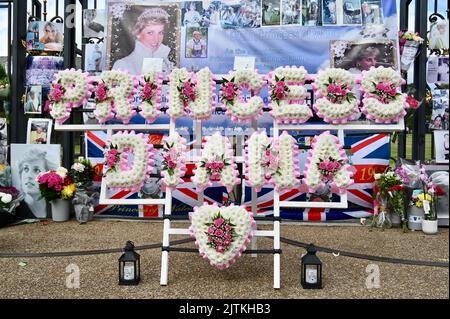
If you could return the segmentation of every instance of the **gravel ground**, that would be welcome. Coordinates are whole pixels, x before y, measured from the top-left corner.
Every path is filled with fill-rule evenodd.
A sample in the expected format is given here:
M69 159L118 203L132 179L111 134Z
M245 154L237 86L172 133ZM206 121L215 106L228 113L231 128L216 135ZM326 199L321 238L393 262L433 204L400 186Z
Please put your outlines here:
M271 255L260 255L255 258L245 254L235 265L224 271L216 270L196 254L175 252L170 253L169 268L169 285L164 287L159 285L161 253L160 249L141 251L142 281L138 286L119 286L117 282L117 259L121 254L110 254L69 257L37 258L0 258L0 298L445 298L449 299L449 268L403 265L369 261L323 253L317 253L323 262L324 289L318 290L303 290L299 283L299 258L304 249L282 243L281 268L281 289L273 290L273 259ZM97 220L80 226L76 221L61 223L38 223L9 227L0 229L0 252L40 252L119 248L128 240L133 240L137 246L161 242L163 225L159 222L141 222ZM447 262L449 257L449 228L440 229L439 234L434 236L425 235L421 232L402 233L400 229L381 230L349 225L343 226L325 226L282 223L281 231L282 237L335 249L388 257ZM72 263L80 268L80 289L66 289L66 267ZM380 289L367 289L365 284L367 276L366 267L370 264L378 265L380 272ZM272 240L258 238L258 248L271 248ZM180 247L194 247L194 243L186 243ZM172 236L172 240L186 238L182 236ZM259 229L268 229L267 225L260 225ZM20 262L26 262L27 266L19 266ZM184 223L176 223L181 227Z

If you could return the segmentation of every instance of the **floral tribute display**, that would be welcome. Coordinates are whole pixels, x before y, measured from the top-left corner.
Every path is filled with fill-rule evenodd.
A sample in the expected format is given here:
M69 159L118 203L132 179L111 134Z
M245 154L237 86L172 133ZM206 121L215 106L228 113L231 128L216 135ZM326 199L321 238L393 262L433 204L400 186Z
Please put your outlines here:
M223 108L227 109L226 114L230 116L233 121L240 122L245 122L253 119L262 114L264 103L261 97L257 96L265 84L264 76L258 74L257 70L240 69L229 73L229 75L223 78L223 80L220 92L220 98L223 104ZM252 96L246 102L244 98L244 90L248 91Z
M355 78L350 72L339 68L331 68L319 72L313 86L317 98L313 107L318 116L322 118L327 122L333 124L344 124L351 120L355 119L359 111L359 102L352 91L355 84Z
M48 201L52 201L58 199L68 199L72 198L75 194L76 190L76 186L72 178L69 174L67 169L63 167L60 167L55 170L53 170L41 173L37 176L36 181L38 182L41 195L44 199Z
M303 123L313 116L312 112L308 105L305 102L307 91L305 83L308 77L307 71L302 67L280 67L269 73L270 83L269 93L271 104L270 102L271 109L270 114L276 119L278 123L294 124L299 123Z
M214 76L209 69L206 67L195 73L188 72L185 68L175 68L170 75L169 91L168 96L168 114L174 119L179 118L188 114L195 119L208 119L215 109L215 94L216 86Z
M148 123L153 123L160 114L161 104L161 100L162 84L163 78L161 73L157 71L154 71L147 74L143 75L140 82L141 84L141 89L140 94L141 102L139 107L140 111L140 115L146 119Z
M254 132L246 143L246 163L245 167L246 173L246 180L249 186L253 186L258 193L265 184L270 184L274 185L277 191L286 189L288 190L297 187L299 183L300 172L298 170L299 165L298 160L298 156L299 152L297 144L293 138L285 132L277 139L267 137L266 132Z
M144 182L149 175L153 168L153 145L148 143L142 133L136 135L134 131L129 132L125 131L113 135L109 144L105 152L105 158L104 177L108 188L117 189L134 192L140 190ZM129 154L133 154L133 160L129 160Z
M99 122L103 123L113 118L114 116L119 119L126 125L136 113L134 109L134 96L137 92L139 81L134 78L134 76L124 71L114 70L112 71L104 71L101 75L101 79L97 84L95 89L96 107L94 113Z
M83 73L81 70L69 69L58 72L55 76L55 79L52 83L51 89L48 95L47 107L50 111L50 115L54 118L56 122L61 124L67 120L70 116L72 108L80 107L87 102L92 93L93 87L90 82L88 73Z
M308 187L310 193L314 193L319 187L325 187L328 183L332 188L336 187L340 193L344 193L349 186L353 183L352 177L353 173L350 169L345 151L338 138L326 131L313 139L307 160L304 173L304 182Z
M173 136L168 136L164 137L163 142L163 151L162 174L163 178L162 181L164 186L172 190L176 188L176 186L184 182L182 178L186 172L185 156L186 148L186 139L182 138L176 131Z
M231 205L226 207L219 207L215 204L211 205L206 204L199 207L194 207L194 211L189 214L191 224L189 228L191 235L195 240L195 243L198 247L200 255L205 259L209 261L211 265L223 270L233 265L246 249L253 236L253 230L255 223L252 213L247 211L244 207Z
M361 89L364 93L362 112L365 114L368 119L373 120L377 123L388 123L397 122L406 115L406 109L410 106L406 101L406 94L401 94L401 85L405 83L398 72L390 68L385 68L381 66L376 68L372 67L369 71L364 71L361 85Z
M207 186L212 186L213 182L217 182L226 187L228 192L231 192L235 185L240 184L239 173L237 169L237 166L233 159L233 150L228 138L221 136L218 132L213 135L205 137L205 140L202 144L202 150L201 157L196 164L196 168L194 170L194 175L191 179L196 186L198 191L203 191Z

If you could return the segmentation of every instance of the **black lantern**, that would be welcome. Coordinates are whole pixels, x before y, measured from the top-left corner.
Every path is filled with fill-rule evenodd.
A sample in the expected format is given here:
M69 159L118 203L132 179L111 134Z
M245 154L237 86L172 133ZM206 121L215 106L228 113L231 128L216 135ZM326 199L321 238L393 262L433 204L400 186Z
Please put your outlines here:
M301 285L306 289L322 289L322 263L316 255L316 249L314 245L310 244L307 248L307 254L301 258Z
M140 280L140 255L134 251L134 243L128 240L124 249L124 253L119 259L119 285L137 285Z

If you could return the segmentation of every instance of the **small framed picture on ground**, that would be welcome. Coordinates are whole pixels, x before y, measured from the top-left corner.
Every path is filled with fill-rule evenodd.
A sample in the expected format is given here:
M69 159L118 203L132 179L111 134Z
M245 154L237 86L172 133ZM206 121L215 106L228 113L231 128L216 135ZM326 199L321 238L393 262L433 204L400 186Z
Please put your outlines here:
M449 163L449 131L447 130L436 130L432 133L434 133L435 155L436 153L436 163Z
M52 127L52 120L50 119L32 118L34 119L29 119L28 123L27 136L27 144L50 144Z

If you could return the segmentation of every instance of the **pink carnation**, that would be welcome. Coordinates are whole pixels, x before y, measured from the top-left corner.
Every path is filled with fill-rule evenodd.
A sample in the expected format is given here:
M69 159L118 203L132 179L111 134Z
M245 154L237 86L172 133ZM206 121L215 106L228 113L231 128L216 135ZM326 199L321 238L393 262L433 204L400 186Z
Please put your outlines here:
M106 87L104 83L99 83L98 85L95 93L98 100L101 102L105 101L107 97L107 92Z
M231 245L231 241L229 240L225 240L224 243L225 246L230 246Z
M322 162L319 164L319 168L322 170L326 170L328 166L328 162Z
M215 233L214 232L214 229L211 225L208 229L208 233L211 234Z
M232 239L232 235L230 233L226 233L224 237L226 240L231 240Z
M153 87L152 89L153 84L149 82L146 82L143 89L143 95L144 99L149 100L152 98L153 94Z
M226 231L231 231L232 229L233 228L229 225L226 225L225 228Z
M217 246L216 249L217 252L223 253L225 250L226 249L222 246Z
M214 220L214 225L217 227L219 227L226 221L222 218L217 218L219 219Z
M177 164L173 161L168 161L168 166L170 169L174 169L175 168Z
M215 233L215 236L219 237L223 237L224 233L223 230L219 229L216 229L214 235Z

